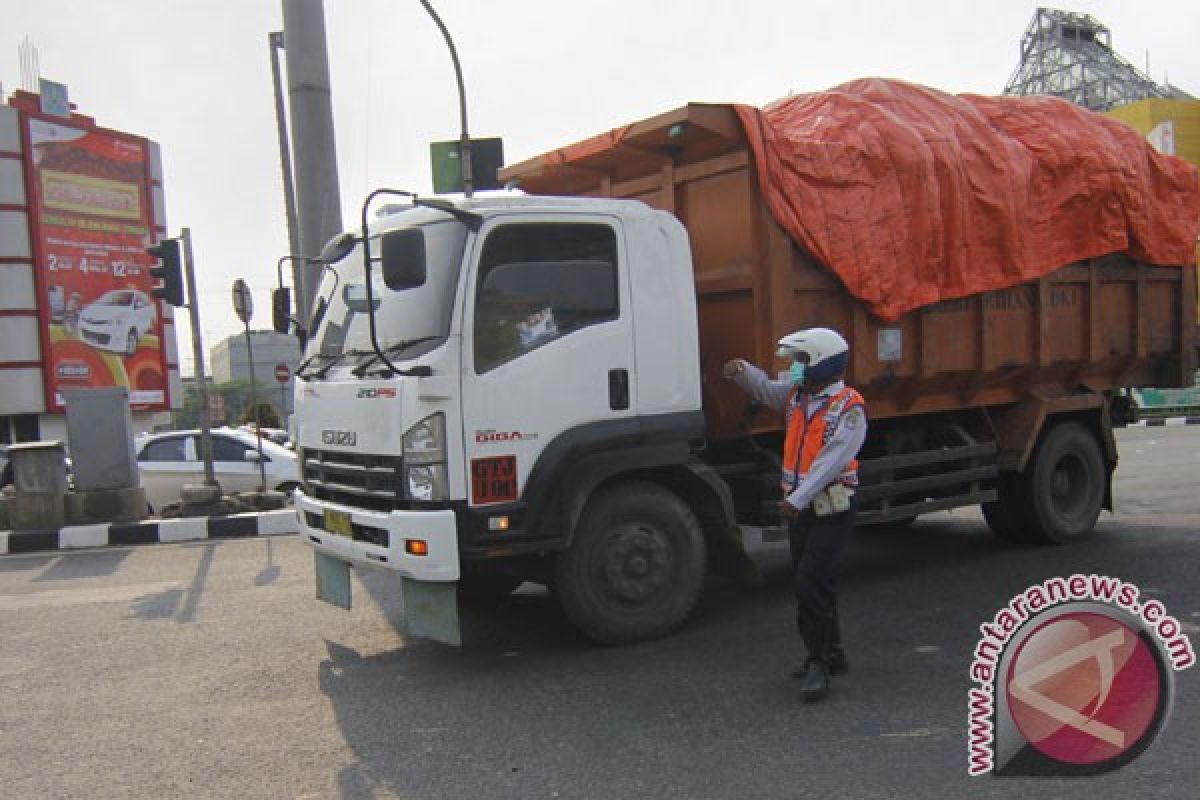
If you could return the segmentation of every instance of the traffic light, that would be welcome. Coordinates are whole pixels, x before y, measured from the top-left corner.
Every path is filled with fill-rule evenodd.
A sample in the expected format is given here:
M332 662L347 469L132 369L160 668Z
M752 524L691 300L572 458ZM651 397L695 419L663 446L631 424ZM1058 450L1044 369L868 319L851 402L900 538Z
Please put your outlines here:
M276 332L284 334L289 332L291 324L291 293L289 288L282 286L272 291L273 328Z
M146 248L146 252L160 261L159 265L150 267L149 272L155 278L161 280L160 284L153 289L153 294L173 306L180 307L185 305L179 241L175 239L164 239L156 245Z

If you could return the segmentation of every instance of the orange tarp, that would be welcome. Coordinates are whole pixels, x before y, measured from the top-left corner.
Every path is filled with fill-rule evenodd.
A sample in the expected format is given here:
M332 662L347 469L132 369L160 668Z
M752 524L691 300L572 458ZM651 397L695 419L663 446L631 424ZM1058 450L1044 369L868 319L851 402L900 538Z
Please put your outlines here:
M1193 264L1200 225L1200 177L1194 165L1156 152L1132 127L1058 99L952 95L897 81L864 78L826 91L788 97L762 109L736 106L755 156L760 181L775 218L806 250L832 270L875 314L889 321L926 304L1030 281L1072 262L1120 251L1157 266Z

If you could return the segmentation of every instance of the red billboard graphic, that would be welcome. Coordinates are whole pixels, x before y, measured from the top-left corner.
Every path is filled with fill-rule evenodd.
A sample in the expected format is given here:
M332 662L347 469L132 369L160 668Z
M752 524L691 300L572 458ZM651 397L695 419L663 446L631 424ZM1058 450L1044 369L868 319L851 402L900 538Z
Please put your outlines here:
M48 411L64 410L62 390L74 388L128 387L133 410L168 409L167 374L161 304L152 293L155 282L148 269L155 261L144 249L156 241L149 177L147 141L138 137L25 114L25 149L42 334L44 380Z

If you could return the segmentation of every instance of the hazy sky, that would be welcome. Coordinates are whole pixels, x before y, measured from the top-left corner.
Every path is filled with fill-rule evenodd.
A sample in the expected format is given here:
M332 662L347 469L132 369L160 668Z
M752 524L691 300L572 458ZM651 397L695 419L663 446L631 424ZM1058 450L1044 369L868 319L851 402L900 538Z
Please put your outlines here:
M1016 0L873 0L690 0L432 0L455 39L464 70L473 136L503 136L507 163L694 101L764 103L792 92L819 90L863 76L897 77L954 92L999 93L1017 64L1020 37L1039 3ZM268 291L275 282L275 263L287 246L266 33L283 28L280 0L0 0L0 77L6 96L21 85L17 47L27 35L38 50L41 77L68 84L71 100L103 126L145 135L163 146L168 227L174 235L182 225L193 229L206 348L241 328L229 302L231 282L243 276L255 291L256 327L270 327ZM366 191L381 185L430 191L429 141L458 138L457 100L452 67L441 36L417 0L325 0L344 225L352 226ZM1115 50L1144 69L1148 52L1152 77L1200 95L1200 4L1194 0L1081 0L1058 6L1093 14L1111 29ZM180 357L185 374L191 372L189 326L180 322Z

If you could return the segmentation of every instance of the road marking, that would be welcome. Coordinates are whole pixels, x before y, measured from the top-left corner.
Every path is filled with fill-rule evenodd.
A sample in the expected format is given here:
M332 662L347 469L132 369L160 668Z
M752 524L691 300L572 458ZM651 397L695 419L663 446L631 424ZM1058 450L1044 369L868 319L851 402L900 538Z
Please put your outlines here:
M155 582L112 587L86 588L67 590L52 590L18 594L0 595L0 611L5 611L106 603L122 603L131 601L150 594L181 588L178 582Z
M927 728L923 727L906 731L891 733L883 733L879 736L886 738L924 738L937 736L944 732L945 728Z

